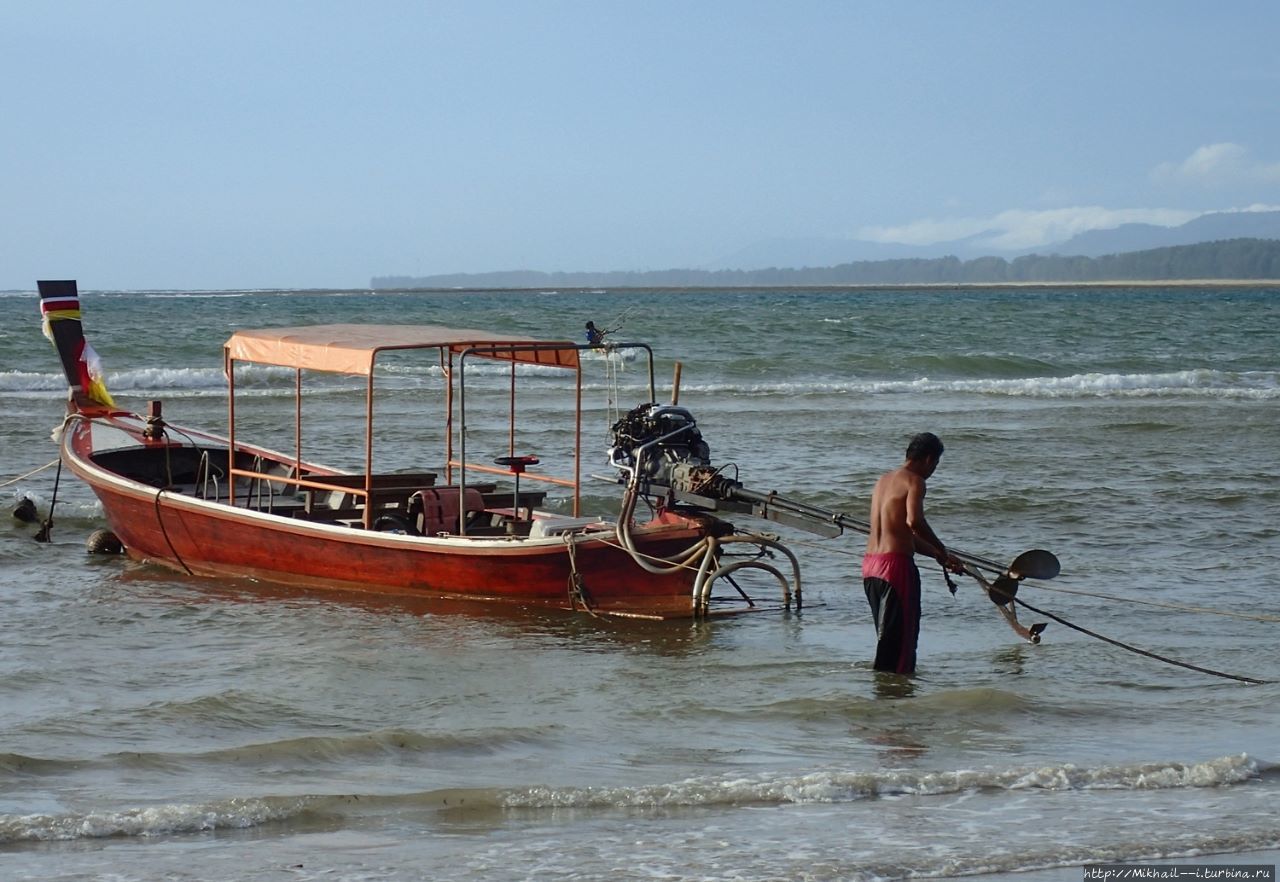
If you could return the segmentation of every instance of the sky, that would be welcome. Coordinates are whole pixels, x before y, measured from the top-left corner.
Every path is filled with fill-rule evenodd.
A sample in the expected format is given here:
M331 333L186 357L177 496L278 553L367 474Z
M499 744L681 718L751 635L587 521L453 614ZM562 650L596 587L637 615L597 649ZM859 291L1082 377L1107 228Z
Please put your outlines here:
M1280 206L1280 4L1270 0L1044 0L921 2L914 0L696 0L362 1L0 0L0 289L32 290L38 278L78 278L83 289L362 288L375 276L511 270L590 271L705 267L762 239L829 238L928 244L981 233L997 248L1027 248L1128 221L1176 225L1206 212Z

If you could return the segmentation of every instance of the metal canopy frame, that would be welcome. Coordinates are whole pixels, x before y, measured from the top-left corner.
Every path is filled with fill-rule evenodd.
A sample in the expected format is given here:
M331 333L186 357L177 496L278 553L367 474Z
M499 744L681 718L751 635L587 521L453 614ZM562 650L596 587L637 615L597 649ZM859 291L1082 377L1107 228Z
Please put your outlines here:
M597 346L431 326L327 325L260 331L237 331L224 347L224 368L228 383L228 467L230 503L235 504L235 477L243 477L296 487L354 493L368 500L373 489L373 462L375 365L381 352L436 349L445 380L445 456L446 481L451 483L457 467L459 487L465 492L467 470L506 475L510 471L466 460L465 366L469 357L511 362L508 449L513 455L515 443L516 365L528 364L569 369L575 371L574 473L571 479L527 473L526 478L573 489L573 516L580 514L582 399L582 374L580 352ZM358 375L365 377L365 486L361 489L326 483L322 478L302 478L302 370ZM237 363L264 364L294 369L294 466L292 476L272 475L236 467L235 370ZM609 349L643 349L647 355L650 400L657 400L652 347L642 343L610 344ZM458 357L458 458L454 460L454 357ZM364 505L364 528L372 528L372 509Z

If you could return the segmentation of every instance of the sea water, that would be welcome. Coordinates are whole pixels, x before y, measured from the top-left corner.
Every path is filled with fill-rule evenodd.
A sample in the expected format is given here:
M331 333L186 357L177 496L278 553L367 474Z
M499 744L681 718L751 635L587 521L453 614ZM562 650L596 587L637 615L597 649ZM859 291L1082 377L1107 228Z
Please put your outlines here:
M930 522L948 545L1001 560L1044 547L1063 562L1057 580L1024 585L1018 598L1088 631L1212 673L1174 666L1022 609L1023 622L1049 621L1042 644L1021 643L969 578L951 595L938 568L926 565L918 676L909 679L872 672L873 631L858 572L862 536L827 539L771 525L801 558L804 608L698 622L643 623L523 610L370 600L290 591L245 580L205 580L84 550L87 535L105 524L92 493L54 463L66 388L54 351L40 335L35 292L0 294L0 483L6 513L25 495L53 522L51 543L33 542L37 526L0 517L0 878L18 880L860 880L1051 871L1052 878L1077 879L1088 861L1273 862L1280 843L1280 656L1275 649L1280 602L1280 290L1244 287L1005 289L370 293L357 291L85 293L83 322L119 404L138 411L160 398L170 421L225 431L221 345L236 328L354 321L441 324L578 340L586 320L655 349L660 400L669 400L676 361L682 366L679 401L696 415L717 464L728 464L744 485L864 518L874 478L898 464L911 434L934 430L948 446L926 499ZM377 423L394 467L439 467L437 401L438 371L394 367ZM586 356L584 471L604 474L609 420L648 396L643 361L618 353ZM321 386L305 417L317 459L357 466L363 399L358 383ZM520 402L526 451L562 460L573 441L548 392ZM240 380L249 399L290 408L289 386L254 374ZM587 501L604 504L616 490L596 481Z

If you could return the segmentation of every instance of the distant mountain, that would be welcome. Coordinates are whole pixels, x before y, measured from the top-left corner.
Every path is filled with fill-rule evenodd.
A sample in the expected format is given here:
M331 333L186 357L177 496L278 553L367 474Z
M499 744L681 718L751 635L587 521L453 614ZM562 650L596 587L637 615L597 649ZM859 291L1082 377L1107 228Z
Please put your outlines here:
M815 237L807 238L777 238L761 240L703 266L710 270L748 270L776 268L824 267L853 262L908 259L928 259L945 256L972 258L988 255L991 249L983 243L991 236L992 232L983 232L966 238L923 246L898 243L883 243L863 240Z
M827 267L715 270L681 269L637 272L583 273L520 271L416 277L376 277L370 282L373 289L449 288L464 289L657 288L890 285L1022 284L1087 283L1164 280L1280 280L1280 239L1239 238L1092 257L1077 255L1022 255L1010 261L1002 257L982 257L966 261L954 256L930 259L914 258L851 262Z
M748 270L781 267L797 268L827 266L869 260L882 260L937 256L932 248L924 249L916 246L845 239L812 237L808 238L776 238L757 241L733 253L706 264L703 268L711 270Z
M906 259L930 259L948 256L969 260L994 254L988 243L994 233L987 231L964 238L920 246L849 239L825 238L766 239L700 267L711 270L754 270L758 269L822 267L854 262ZM1114 228L1087 231L1070 239L1036 248L1002 252L998 255L1009 259L1034 253L1045 254L1080 255L1091 257L1237 238L1280 239L1280 211L1270 212L1222 212L1203 215L1181 226L1169 227L1147 224L1127 224Z
M1264 212L1222 212L1203 215L1177 227L1168 227L1146 224L1126 224L1112 229L1087 231L1061 243L1037 250L1043 253L1097 257L1105 255L1239 238L1280 239L1280 211Z
M1280 250L1280 211L1212 212L1176 227L1129 223L1112 229L1087 231L1066 241L1041 248L993 256L985 245L990 232L927 247L825 238L764 240L701 268L637 272L546 272L523 270L482 273L459 273L426 277L392 276L375 277L370 283L374 289L439 288L677 287L830 284L888 284L1227 278L1236 279L1280 278L1272 259Z

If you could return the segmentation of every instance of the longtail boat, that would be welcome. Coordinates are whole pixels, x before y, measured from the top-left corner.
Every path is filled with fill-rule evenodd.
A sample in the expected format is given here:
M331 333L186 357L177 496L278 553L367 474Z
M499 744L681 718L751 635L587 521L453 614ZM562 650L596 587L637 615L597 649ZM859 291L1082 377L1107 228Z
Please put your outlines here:
M40 281L43 326L60 355L69 386L67 414L60 435L62 462L98 496L107 525L129 556L199 576L240 577L311 588L508 603L647 618L691 617L758 606L733 576L745 567L764 571L772 606L800 604L799 566L794 555L770 535L741 530L713 512L725 507L699 495L720 478L691 413L676 404L657 403L652 350L644 344L610 344L643 352L648 364L648 399L616 421L607 453L616 505L607 513L587 513L583 505L583 351L592 346L479 330L433 326L340 324L235 331L223 346L228 406L226 435L169 422L162 401L150 401L143 414L117 406L107 392L96 355L85 340L76 281ZM439 368L438 411L421 402L421 419L440 433L444 446L431 468L375 471L376 368L392 353ZM518 450L517 394L529 367L568 375L573 449L567 474L547 474L536 457ZM343 435L326 428L325 442L346 437L364 469L329 468L304 455L303 400L308 381L318 374L360 378L364 406ZM246 442L238 425L237 377L252 367L293 371L294 415L293 450L279 450ZM510 369L504 449L484 460L469 450L468 371L480 364ZM768 498L739 505L737 510L769 518ZM560 511L545 504L548 492L531 484L558 490ZM728 583L734 590L719 598L712 587Z

